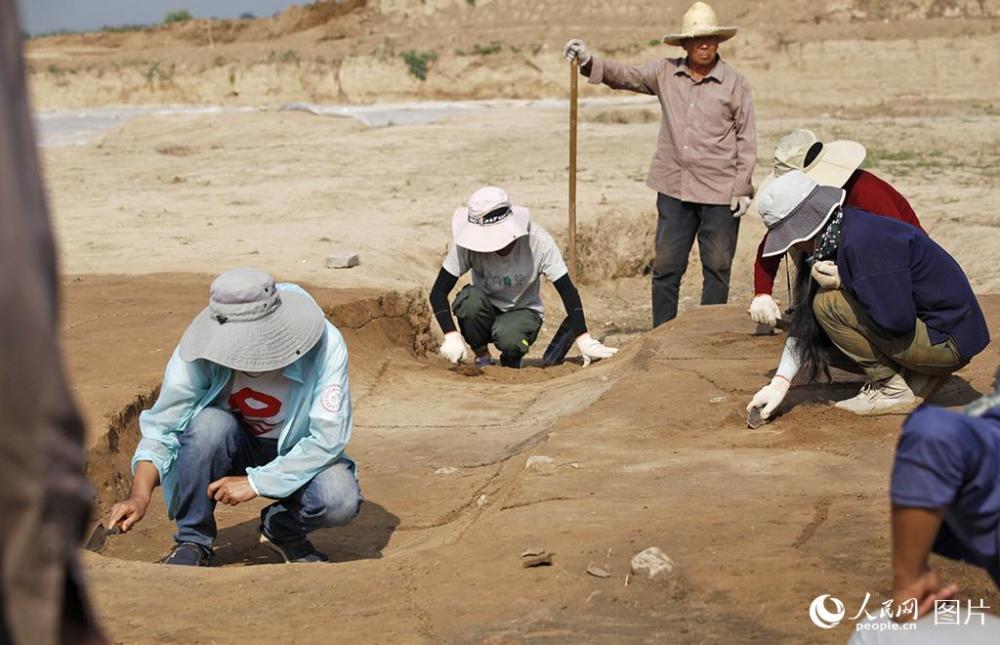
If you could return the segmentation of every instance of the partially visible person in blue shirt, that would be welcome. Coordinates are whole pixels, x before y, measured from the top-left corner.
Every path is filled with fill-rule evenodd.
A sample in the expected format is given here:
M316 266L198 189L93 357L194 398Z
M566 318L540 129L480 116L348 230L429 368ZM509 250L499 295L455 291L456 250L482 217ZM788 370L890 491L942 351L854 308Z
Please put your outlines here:
M200 566L209 563L217 530L214 514L216 502L237 505L259 496L277 500L261 512L260 541L287 562L318 562L327 560L305 536L315 529L344 524L356 517L362 500L353 463L344 452L352 430L347 348L341 335L306 291L293 284L276 284L269 274L251 269L234 269L219 276L212 284L209 306L192 321L168 364L159 396L153 407L140 415L141 438L132 461L134 477L130 498L113 506L106 526L127 531L145 515L153 489L161 482L168 514L176 523L175 545L165 564Z
M962 413L926 405L910 415L904 425L897 448L891 482L893 549L894 597L902 601L910 597L942 599L953 596L957 588L942 584L927 564L930 551L985 569L1000 588L1000 376L999 372L996 391L971 405Z

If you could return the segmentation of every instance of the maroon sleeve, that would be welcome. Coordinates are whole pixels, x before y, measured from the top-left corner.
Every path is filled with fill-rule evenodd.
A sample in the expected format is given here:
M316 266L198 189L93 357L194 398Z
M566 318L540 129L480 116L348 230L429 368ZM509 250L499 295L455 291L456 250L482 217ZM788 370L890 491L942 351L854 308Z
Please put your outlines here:
M763 253L766 236L762 240L758 248L754 268L754 295L768 294L772 294L774 282L780 266L781 256L763 257Z
M845 186L847 193L845 204L864 210L873 214L889 217L912 225L923 230L916 214L906 199L888 183L869 172L864 170L857 170Z

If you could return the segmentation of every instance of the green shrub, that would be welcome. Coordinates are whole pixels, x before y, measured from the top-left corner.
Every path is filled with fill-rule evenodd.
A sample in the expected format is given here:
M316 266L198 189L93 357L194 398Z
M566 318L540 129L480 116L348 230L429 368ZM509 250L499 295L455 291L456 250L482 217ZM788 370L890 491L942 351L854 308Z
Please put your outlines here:
M194 18L188 10L178 10L176 11L171 11L167 13L164 19L164 24L169 24L187 21Z
M406 50L401 55L411 74L416 78L422 81L426 81L430 63L436 61L438 56L435 52L418 52L414 50Z
M481 45L477 44L473 46L472 54L484 56L499 53L502 49L503 45L498 41L493 41L487 45Z

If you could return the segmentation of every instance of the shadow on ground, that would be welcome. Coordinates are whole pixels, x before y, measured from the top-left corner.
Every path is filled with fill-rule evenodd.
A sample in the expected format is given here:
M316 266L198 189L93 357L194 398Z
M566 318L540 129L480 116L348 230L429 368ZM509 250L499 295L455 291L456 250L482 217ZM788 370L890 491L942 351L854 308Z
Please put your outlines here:
M357 518L348 525L336 528L320 530L310 534L309 538L318 549L329 556L331 563L382 558L382 553L400 522L400 518L378 503L365 501ZM270 550L259 544L259 521L251 520L220 530L216 543L216 554L212 561L213 567L238 564L248 565L281 563L280 558Z

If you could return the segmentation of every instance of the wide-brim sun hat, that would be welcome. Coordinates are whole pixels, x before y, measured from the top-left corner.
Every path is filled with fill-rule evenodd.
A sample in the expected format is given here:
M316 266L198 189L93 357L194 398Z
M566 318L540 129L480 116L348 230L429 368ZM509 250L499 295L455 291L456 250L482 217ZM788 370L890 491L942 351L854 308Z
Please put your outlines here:
M799 170L793 170L779 177L761 190L756 199L756 207L768 230L762 254L766 257L782 255L790 249L794 244L812 239L821 231L835 211L842 206L846 193L843 189L830 186L822 186Z
M527 235L530 221L530 211L526 208L511 204L509 197L503 189L491 186L479 189L471 195L466 206L458 208L454 213L452 219L452 229L454 241L457 246L476 252L494 252L502 249L519 238Z
M865 160L867 153L863 145L855 141L841 140L823 143L812 130L799 129L791 131L780 138L775 147L772 172L761 182L760 191L775 179L793 170L800 170L819 184L824 186L843 187Z
M272 277L264 271L241 268L228 271L218 276L211 285L209 306L199 313L185 331L179 346L180 357L185 361L207 360L231 369L248 372L265 372L284 368L293 363L315 346L324 333L325 315L318 305L307 295L286 289L278 290Z
M668 34L663 37L663 42L670 45L682 46L685 40L702 37L717 37L721 43L734 37L738 31L737 27L720 26L715 11L708 5L702 2L695 2L685 14L682 20L681 33L673 34Z

